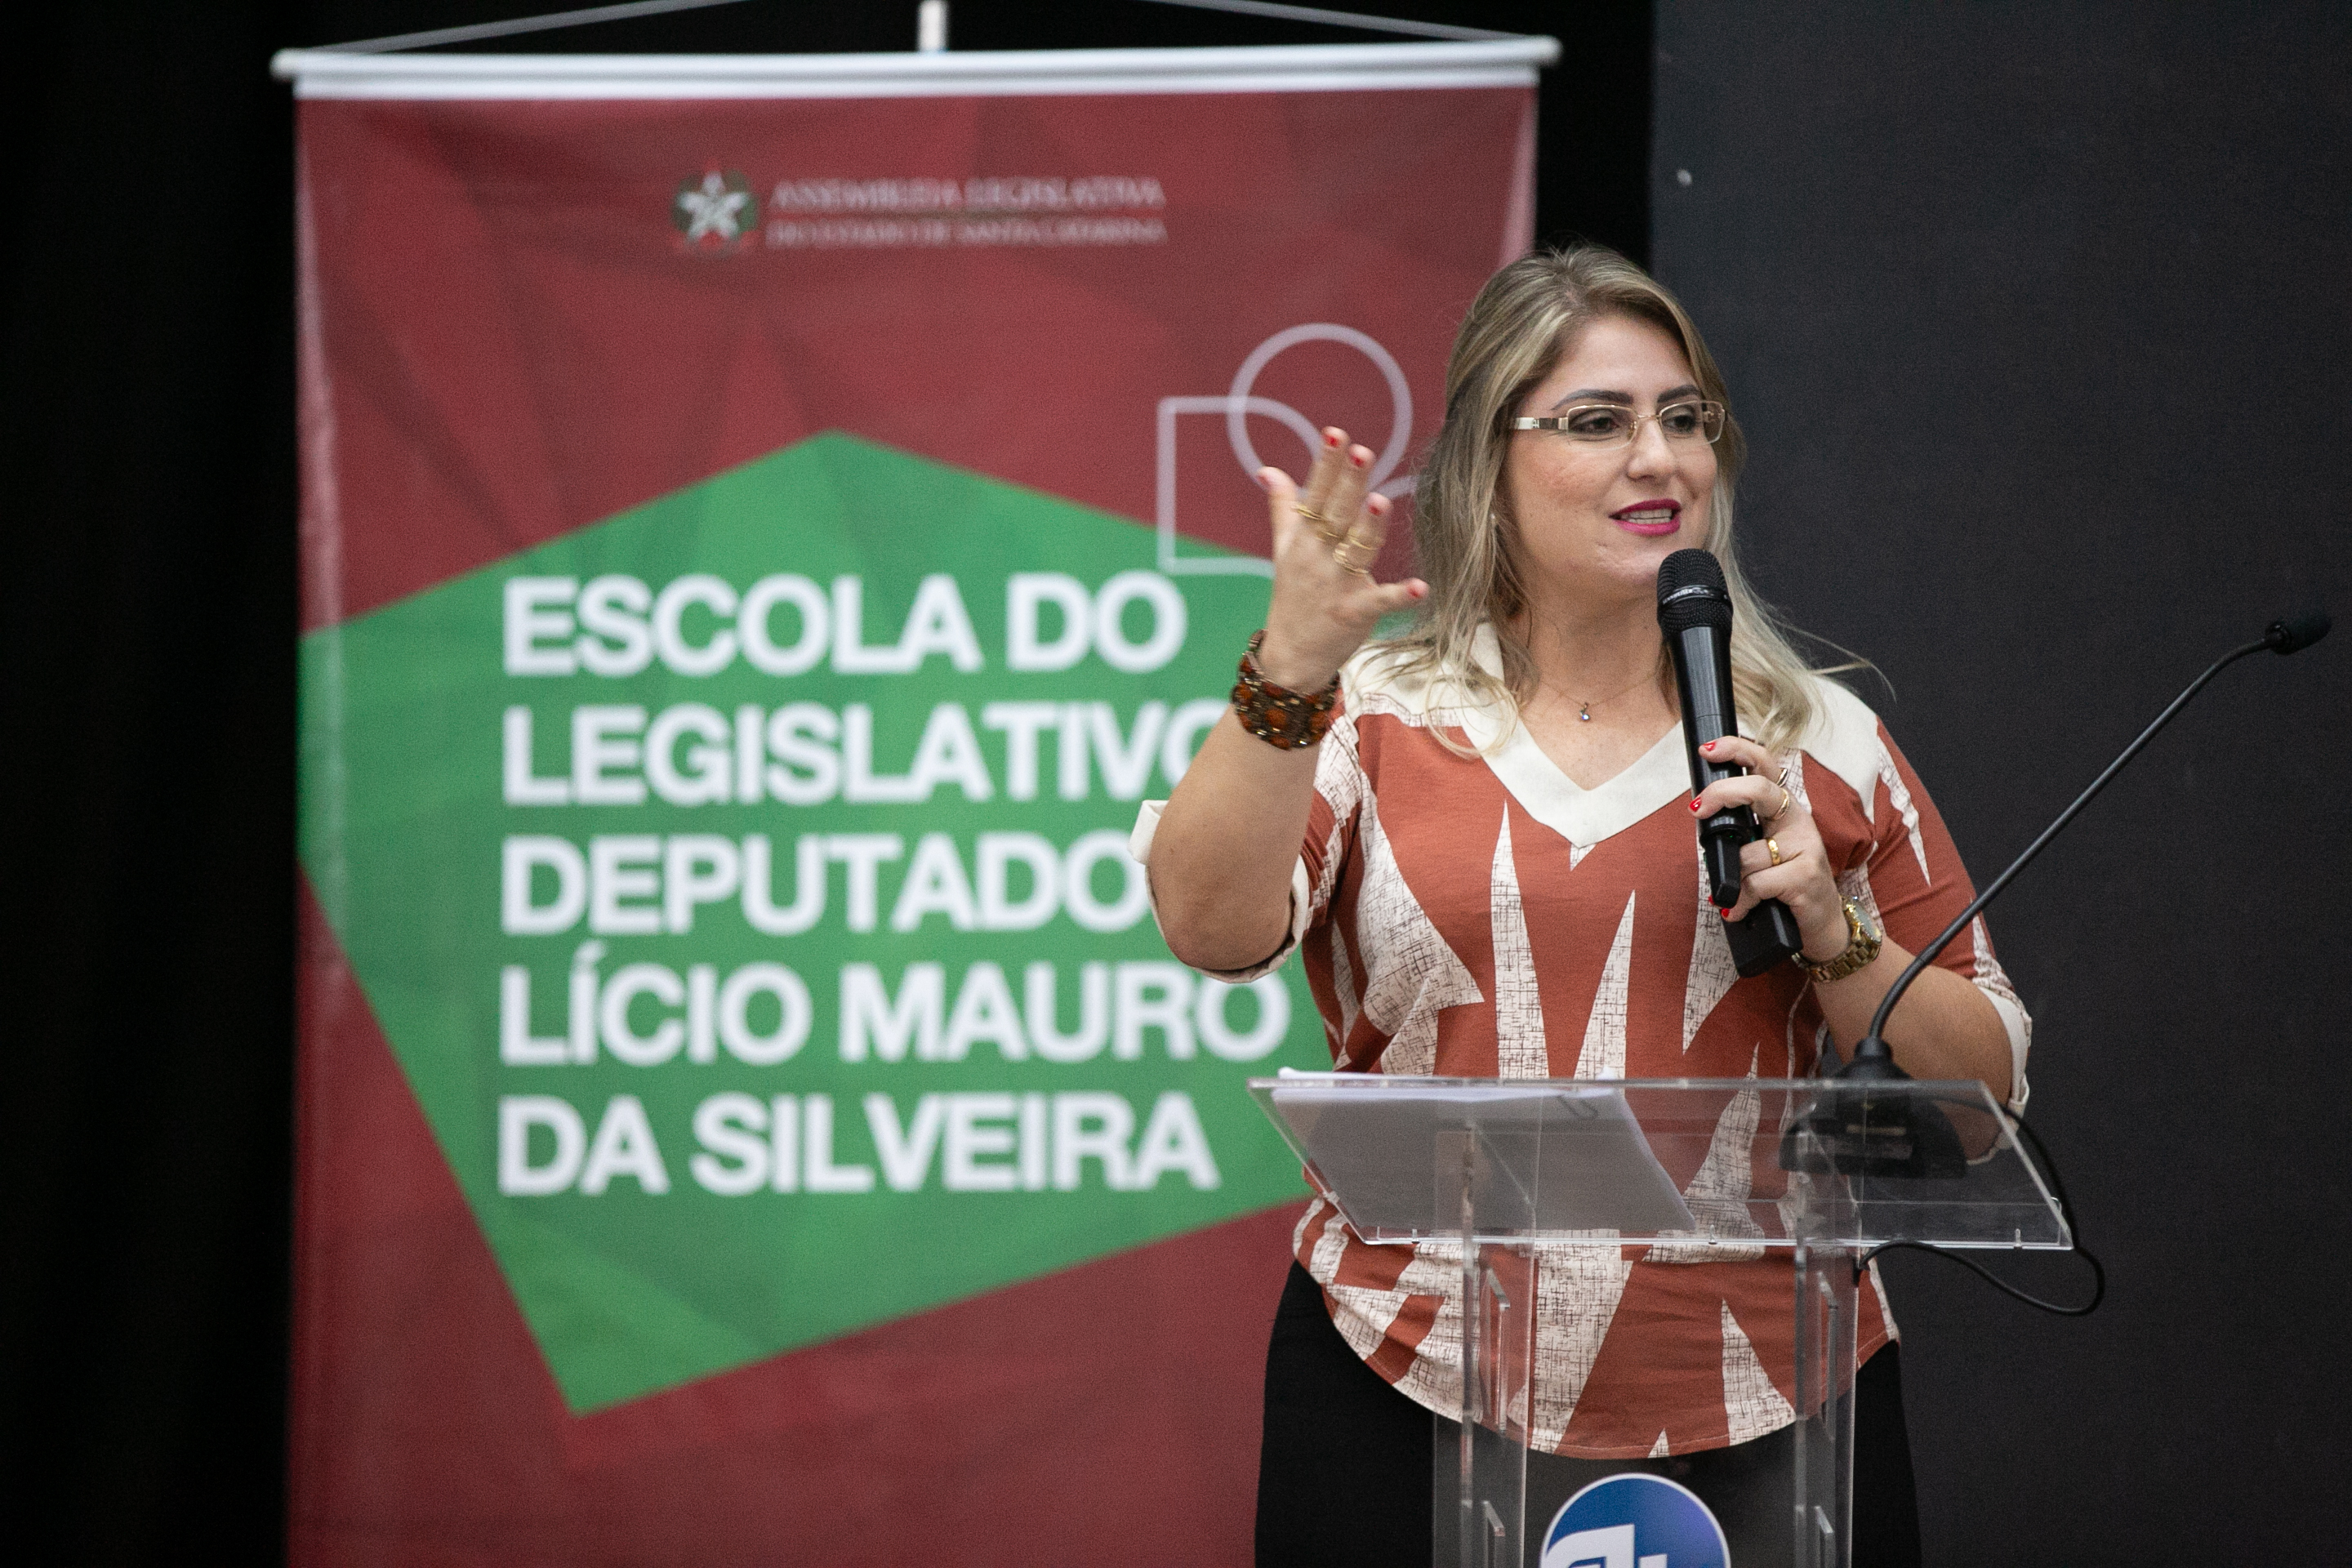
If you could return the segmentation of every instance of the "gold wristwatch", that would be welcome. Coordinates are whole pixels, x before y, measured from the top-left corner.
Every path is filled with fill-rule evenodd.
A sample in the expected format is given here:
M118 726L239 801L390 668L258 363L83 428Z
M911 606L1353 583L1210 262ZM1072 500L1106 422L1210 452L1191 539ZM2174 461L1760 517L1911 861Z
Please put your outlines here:
M1817 983L1833 982L1852 974L1876 960L1883 947L1883 934L1868 930L1853 900L1843 900L1843 909L1849 931L1849 943L1836 957L1818 964L1806 957L1801 949L1792 958Z

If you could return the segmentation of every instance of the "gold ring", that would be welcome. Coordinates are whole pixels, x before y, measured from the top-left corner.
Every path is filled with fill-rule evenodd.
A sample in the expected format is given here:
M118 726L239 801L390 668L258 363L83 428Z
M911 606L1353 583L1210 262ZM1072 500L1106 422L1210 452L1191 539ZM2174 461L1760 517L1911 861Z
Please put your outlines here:
M1333 559L1344 571L1370 579L1369 566L1378 554L1378 546L1368 547L1349 534L1334 546ZM1350 552L1360 552L1352 558Z
M1337 544L1348 537L1348 531L1338 528L1329 518L1302 504L1297 504L1294 509L1297 515L1310 521L1318 534L1328 542Z
M1780 816L1785 815L1792 801L1792 795L1785 784L1781 784L1781 798L1777 806L1770 812L1766 814L1765 820L1769 822L1777 821Z
M1783 858L1778 847L1776 838L1767 837L1765 843L1772 865L1776 867L1782 863Z

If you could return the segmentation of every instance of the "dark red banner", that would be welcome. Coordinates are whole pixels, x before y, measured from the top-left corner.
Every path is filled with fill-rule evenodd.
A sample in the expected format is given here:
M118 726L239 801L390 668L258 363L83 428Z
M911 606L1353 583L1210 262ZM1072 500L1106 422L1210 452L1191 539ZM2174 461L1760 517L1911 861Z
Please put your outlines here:
M927 79L816 91L538 73L519 87L477 58L299 68L305 571L301 1110L292 1500L293 1561L321 1563L1237 1563L1248 1559L1264 1343L1303 1189L1240 1084L1323 1052L1313 1008L1273 979L1227 994L1175 971L1104 845L1181 771L1264 604L1262 460L1302 470L1316 424L1340 423L1381 453L1381 483L1401 498L1438 413L1451 332L1483 279L1529 237L1532 68L1418 47L1299 51L1285 71L1108 72L1098 89ZM794 844L818 903L786 908Z

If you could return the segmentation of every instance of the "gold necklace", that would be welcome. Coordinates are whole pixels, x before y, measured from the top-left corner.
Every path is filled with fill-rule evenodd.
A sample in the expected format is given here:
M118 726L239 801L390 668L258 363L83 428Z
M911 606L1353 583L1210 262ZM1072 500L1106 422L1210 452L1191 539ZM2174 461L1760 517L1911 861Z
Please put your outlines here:
M1649 680L1654 678L1655 672L1652 670L1620 690L1597 700L1602 705L1626 694ZM1590 710L1594 704L1593 700L1580 701L1580 710L1578 716L1580 721L1591 722L1592 716Z

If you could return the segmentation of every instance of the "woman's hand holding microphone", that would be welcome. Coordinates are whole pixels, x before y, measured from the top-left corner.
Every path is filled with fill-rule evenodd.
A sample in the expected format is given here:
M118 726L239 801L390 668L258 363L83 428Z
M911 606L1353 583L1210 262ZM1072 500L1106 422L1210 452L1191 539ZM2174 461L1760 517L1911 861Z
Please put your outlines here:
M1743 919L1763 900L1778 900L1790 910L1801 934L1804 957L1819 964L1844 952L1851 936L1841 893L1820 832L1805 803L1780 782L1783 763L1748 737L1727 735L1701 747L1709 760L1748 767L1748 775L1717 781L1694 799L1693 813L1702 818L1742 805L1752 808L1765 837L1741 848L1740 899L1724 913L1727 921Z

